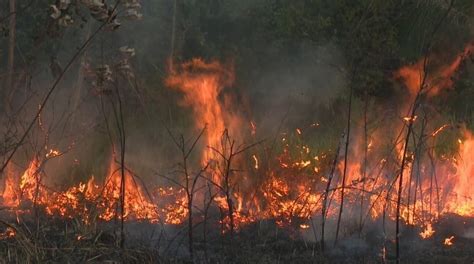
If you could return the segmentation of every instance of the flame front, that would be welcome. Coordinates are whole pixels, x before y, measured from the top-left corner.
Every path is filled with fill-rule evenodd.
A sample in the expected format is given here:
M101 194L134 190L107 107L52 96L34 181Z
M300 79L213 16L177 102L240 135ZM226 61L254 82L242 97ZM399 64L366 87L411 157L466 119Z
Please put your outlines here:
M225 130L239 138L258 137L255 121L244 121L239 112L235 111L231 98L224 90L235 82L233 69L216 62L207 63L198 58L180 66L178 71L172 73L165 83L183 94L182 104L192 109L195 129L206 127L203 137L205 145L200 152L200 166L207 168L203 173L214 186L213 205L222 211L231 211L236 230L247 224L262 220L274 220L279 227L292 226L299 230L310 229L312 217L321 212L325 201L326 216L331 219L336 218L341 187L345 188L346 214L357 217L361 223L384 216L395 219L396 215L395 201L398 187L394 182L400 170L400 161L403 155L404 146L398 141L393 143L393 150L389 154L385 151L387 140L386 131L382 130L365 139L357 129L352 136L345 169L341 154L329 150L313 149L302 140L311 134L311 129L319 129L324 124L314 123L305 127L295 128L280 136L281 152L270 157L251 149L247 155L235 160L235 167L243 170L232 169L230 181L226 183L223 177L222 155L226 155L228 150L218 153L223 146L223 137ZM100 184L94 177L64 191L54 191L44 185L43 160L50 157L59 158L60 152L52 150L42 157L34 157L24 172L15 174L10 168L6 174L2 196L4 205L21 211L24 204L30 203L44 207L46 213L68 218L83 215L84 222L91 222L94 217L103 221L108 221L122 217L127 220L159 222L176 225L182 224L189 218L188 197L185 188L160 186L149 190L128 168L123 168L111 158L107 174ZM435 233L433 226L434 220L444 214L454 213L463 216L474 216L474 203L470 187L474 185L474 136L466 130L459 146L458 157L441 159L438 164L431 164L427 158L417 157L415 151L408 150L406 156L407 165L403 168L404 176L401 209L401 218L408 224L422 227L421 238L428 239ZM433 96L452 85L452 78L466 55L474 49L474 45L469 45L453 62L440 68L426 80L429 96ZM402 79L413 97L423 81L423 62L402 68L394 74ZM423 117L401 115L400 124L390 124L390 128L417 123ZM427 137L433 141L451 125L438 126L428 128ZM229 229L231 219L223 213L219 222ZM345 170L348 174L344 187L340 180ZM126 189L121 193L123 184ZM227 183L231 188L225 189Z

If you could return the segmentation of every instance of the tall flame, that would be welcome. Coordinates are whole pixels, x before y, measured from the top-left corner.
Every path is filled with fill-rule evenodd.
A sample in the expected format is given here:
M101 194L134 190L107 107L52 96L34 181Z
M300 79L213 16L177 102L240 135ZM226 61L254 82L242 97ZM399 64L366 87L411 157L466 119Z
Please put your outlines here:
M182 64L177 72L172 73L170 77L166 80L166 84L183 92L184 96L181 103L192 108L195 121L195 126L199 128L206 126L205 145L217 148L220 144L224 131L232 126L239 118L226 110L226 97L222 103L222 91L225 86L230 86L234 81L234 74L232 68L227 68L216 61L207 63L200 59L193 59L192 61ZM206 164L218 159L215 152L206 148L202 157L202 163Z
M474 156L474 138L472 134L466 131L465 134L465 139L460 145L460 149L459 158L456 164L456 173L451 180L453 186L450 194L447 198L447 202L445 206L445 211L455 213L462 216L474 216L474 194L471 188L474 186L474 161L472 157Z

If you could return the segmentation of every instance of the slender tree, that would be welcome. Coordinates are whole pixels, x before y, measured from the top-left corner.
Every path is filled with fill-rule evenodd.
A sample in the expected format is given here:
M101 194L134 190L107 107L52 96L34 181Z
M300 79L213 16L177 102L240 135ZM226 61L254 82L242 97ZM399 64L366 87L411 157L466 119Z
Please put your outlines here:
M10 112L10 106L11 102L9 102L10 94L13 90L14 67L15 59L16 32L16 0L9 0L9 5L10 15L9 24L8 59L8 71L7 75L6 84L4 88L4 102L5 112L8 113Z

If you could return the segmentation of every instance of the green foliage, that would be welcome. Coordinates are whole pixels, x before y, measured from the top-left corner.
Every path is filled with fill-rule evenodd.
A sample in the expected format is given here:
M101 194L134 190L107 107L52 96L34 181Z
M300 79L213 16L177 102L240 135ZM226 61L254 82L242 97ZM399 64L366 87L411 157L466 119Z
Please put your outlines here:
M269 28L274 28L275 35L281 38L292 40L309 40L316 44L327 42L334 42L342 49L347 60L346 70L354 73L354 82L356 94L361 95L368 93L372 95L385 96L390 95L387 79L387 73L392 71L396 60L398 45L396 39L398 32L396 25L397 13L400 11L392 1L347 1L343 0L331 1L281 1L273 7L273 19L270 19Z
M357 95L363 97L367 94L381 98L388 98L392 96L394 91L390 81L392 72L402 65L419 59L422 55L440 20L447 11L447 6L435 1L362 1L340 0L333 1L325 0L300 0L294 1L271 1L270 11L266 12L267 29L274 38L279 39L288 46L295 47L292 43L308 39L316 45L327 42L335 42L343 52L347 60L347 71L354 73L353 84ZM439 32L433 40L434 48L445 51L449 41L450 49L457 52L470 37L468 27L469 13L473 6L472 1L457 2L450 14L440 28Z
M464 71L460 74L459 79L456 83L454 89L449 91L446 98L438 105L443 105L446 107L439 107L439 111L448 110L452 115L455 121L459 123L465 123L470 129L474 128L474 106L472 103L474 100L474 83L473 72L474 68L471 64L470 67L464 66L465 67Z

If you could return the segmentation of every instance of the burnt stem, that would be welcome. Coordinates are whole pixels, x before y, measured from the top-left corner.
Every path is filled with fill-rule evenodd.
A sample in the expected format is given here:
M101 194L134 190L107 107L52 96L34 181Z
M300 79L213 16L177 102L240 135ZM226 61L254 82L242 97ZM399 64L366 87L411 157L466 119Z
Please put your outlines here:
M340 229L340 225L343 211L344 203L345 185L347 173L348 151L349 146L350 142L351 122L352 112L352 105L353 89L353 85L351 82L350 88L349 101L348 106L347 129L346 140L345 145L344 164L342 181L341 196L340 208L339 210L337 223L336 230L334 245L336 245L338 241L338 238Z
M322 212L321 233L321 250L324 251L325 249L325 227L327 211L329 208L328 203L328 199L330 188L334 174L338 159L339 151L340 151L341 141L340 141L337 148L333 162L331 169L331 171L326 187L323 198L322 207Z

